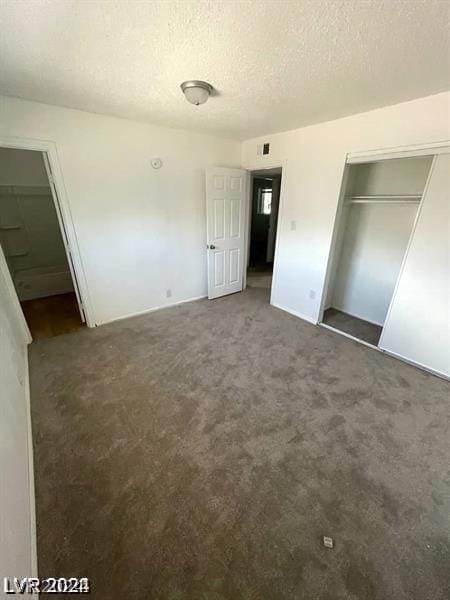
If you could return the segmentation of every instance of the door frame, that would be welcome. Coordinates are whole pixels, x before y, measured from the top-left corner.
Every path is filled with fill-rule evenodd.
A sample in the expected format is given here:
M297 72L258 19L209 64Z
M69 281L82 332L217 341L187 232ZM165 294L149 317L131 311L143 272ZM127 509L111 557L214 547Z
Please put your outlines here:
M52 196L61 234L63 239L67 258L71 271L71 275L75 291L79 297L84 315L80 311L80 317L90 327L96 327L88 289L87 281L80 253L79 246L58 157L57 148L55 142L24 138L6 137L0 137L0 147L21 150L30 150L40 152L43 156L44 163L52 192ZM2 256L0 260L0 268L6 280L10 283L9 288L10 296L13 292L16 299L14 305L19 309L21 322L25 323L27 336L31 338L9 270L1 248L0 249ZM7 273L3 273L6 265Z
M4 253L0 244L0 283L4 283L6 294L9 298L12 307L16 315L21 330L24 343L29 344L32 342L32 337L19 301Z
M279 160L272 163L254 164L246 167L247 174L247 199L246 222L245 227L244 256L243 291L247 287L247 267L250 249L251 229L251 217L253 190L253 172L275 169L281 169L281 180L279 194L279 199L277 225L275 239L272 283L269 302L273 305L273 292L275 276L278 266L279 247L280 239L279 233L280 225L283 214L286 180L287 164L287 160Z

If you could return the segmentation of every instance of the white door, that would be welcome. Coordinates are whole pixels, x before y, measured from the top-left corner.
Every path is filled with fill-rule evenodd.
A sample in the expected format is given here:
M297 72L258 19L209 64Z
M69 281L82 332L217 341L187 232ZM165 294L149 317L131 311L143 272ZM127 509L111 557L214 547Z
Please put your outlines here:
M207 237L208 271L208 298L212 299L243 290L245 221L246 189L246 170L214 167L206 170Z
M67 234L62 216L56 187L55 185L50 163L46 152L42 152L44 162L54 202L56 212L66 253L68 263L71 274L72 280L82 322L86 321L83 307L77 281L75 270L73 263Z
M450 312L450 240L449 235L450 213L450 154L441 154L435 157L415 227L394 294L379 344L380 348L446 376L450 378Z

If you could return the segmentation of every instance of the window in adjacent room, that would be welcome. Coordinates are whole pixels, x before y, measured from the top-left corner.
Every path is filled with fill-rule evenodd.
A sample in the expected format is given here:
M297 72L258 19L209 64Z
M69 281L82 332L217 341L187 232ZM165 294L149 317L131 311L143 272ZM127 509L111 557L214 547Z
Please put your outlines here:
M259 192L258 209L258 214L271 215L272 193L272 188L260 188Z

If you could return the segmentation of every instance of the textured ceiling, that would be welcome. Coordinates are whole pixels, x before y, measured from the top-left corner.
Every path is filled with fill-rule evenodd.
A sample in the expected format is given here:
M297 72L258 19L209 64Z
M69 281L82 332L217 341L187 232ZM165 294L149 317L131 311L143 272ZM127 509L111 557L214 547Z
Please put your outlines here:
M262 134L281 131L423 96L449 89L449 2L422 0L198 1L131 2L124 1L0 0L0 93L75 108L223 135L242 139ZM192 78L207 80L217 88L217 94L200 108L186 103L179 88L181 81Z

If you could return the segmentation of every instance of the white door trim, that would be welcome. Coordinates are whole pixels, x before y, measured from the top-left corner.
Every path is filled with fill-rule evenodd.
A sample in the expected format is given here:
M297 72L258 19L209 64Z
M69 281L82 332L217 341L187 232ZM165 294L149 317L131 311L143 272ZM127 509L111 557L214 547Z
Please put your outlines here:
M10 300L12 306L16 314L19 325L23 335L23 342L26 344L30 344L32 340L32 337L23 313L15 288L3 250L0 244L0 282L1 286L5 291Z
M353 152L347 153L346 164L355 164L385 160L399 158L404 158L418 156L436 155L450 152L450 140L443 140L443 141L431 143L380 149L376 149L367 151Z
M85 272L82 261L77 237L68 200L63 177L59 162L56 144L52 141L10 137L0 137L0 147L38 151L45 154L50 166L54 186L56 190L57 198L53 197L57 214L60 215L64 229L61 233L64 239L64 231L66 232L68 247L71 257L76 281L72 282L78 287L78 292L82 303L87 325L90 327L95 327L95 321ZM23 320L24 319L20 304L18 303Z
M245 290L247 285L247 274L250 251L251 229L251 219L253 187L253 177L251 171L247 170L246 181L246 199L244 231L244 263L243 273L242 290Z
M36 506L35 483L34 458L33 445L32 423L31 414L31 400L29 374L29 362L27 349L25 347L25 385L26 401L27 423L28 462L29 497L30 503L30 521L31 543L31 576L38 577L37 533L36 524Z

